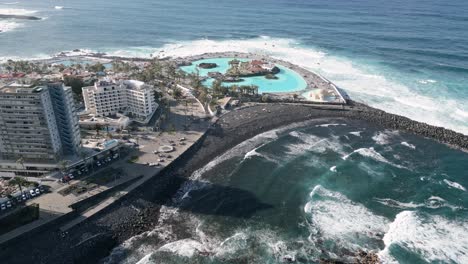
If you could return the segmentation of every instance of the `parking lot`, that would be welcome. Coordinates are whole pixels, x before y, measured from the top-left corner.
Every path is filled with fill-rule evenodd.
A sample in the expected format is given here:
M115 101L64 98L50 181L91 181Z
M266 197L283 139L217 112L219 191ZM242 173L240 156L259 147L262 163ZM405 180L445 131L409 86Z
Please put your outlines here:
M11 210L20 205L24 205L28 200L35 198L47 192L48 192L48 188L43 185L39 185L36 187L23 188L23 190L15 193L7 197L1 198L0 199L0 214L6 213L7 212Z

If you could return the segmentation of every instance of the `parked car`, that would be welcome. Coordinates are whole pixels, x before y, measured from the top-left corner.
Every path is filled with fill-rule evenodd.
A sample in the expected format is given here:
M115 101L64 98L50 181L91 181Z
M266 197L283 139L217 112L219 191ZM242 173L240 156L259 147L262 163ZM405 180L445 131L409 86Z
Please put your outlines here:
M31 196L31 197L35 197L36 195L34 190L29 190L29 192Z
M112 160L111 157L107 157L106 160L108 162L110 162Z
M41 193L39 188L36 188L35 191L37 195L40 195Z
M1 210L5 210L6 209L6 205L5 204L1 204L0 206Z
M119 156L117 153L113 155L113 159L117 159Z
M64 183L68 182L72 179L67 175L61 178L61 182Z
M13 207L12 206L12 205L11 201L7 201L6 203L6 207L9 208Z

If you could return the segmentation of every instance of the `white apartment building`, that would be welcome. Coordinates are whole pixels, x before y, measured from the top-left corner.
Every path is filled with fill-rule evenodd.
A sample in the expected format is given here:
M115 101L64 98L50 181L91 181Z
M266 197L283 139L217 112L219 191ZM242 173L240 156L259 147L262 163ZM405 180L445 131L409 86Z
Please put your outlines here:
M120 112L128 115L137 119L144 120L152 116L158 106L154 98L154 92L151 86L146 85L142 82L134 80L116 81L109 79L98 80L93 86L83 88L83 96L85 103L87 113L100 117L115 115Z
M37 175L42 174L54 167L64 154L76 154L81 143L77 117L75 113L73 101L71 97L69 88L65 87L60 83L37 87L14 84L0 88L0 175L10 175L27 171L28 175Z

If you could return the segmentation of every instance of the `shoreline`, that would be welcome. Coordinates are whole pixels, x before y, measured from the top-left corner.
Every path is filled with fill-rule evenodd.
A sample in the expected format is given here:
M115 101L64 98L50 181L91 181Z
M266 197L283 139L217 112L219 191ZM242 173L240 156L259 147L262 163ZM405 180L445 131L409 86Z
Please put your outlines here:
M139 187L120 202L112 205L79 225L71 229L67 237L62 238L57 231L51 229L32 235L30 240L23 241L0 251L0 257L9 263L23 263L29 260L52 263L64 263L89 261L88 263L98 262L105 257L118 245L132 237L153 229L157 223L160 207L166 203L194 171L204 166L213 159L240 143L261 133L293 124L310 120L327 118L353 120L361 121L370 126L375 126L381 128L394 129L433 139L442 143L449 144L464 151L468 151L468 136L444 129L423 124L409 119L384 112L361 104L353 103L353 108L342 109L327 109L317 106L278 103L276 104L253 104L227 113L217 119L195 147L182 154L180 158L143 186ZM35 247L28 259L17 259L18 253Z

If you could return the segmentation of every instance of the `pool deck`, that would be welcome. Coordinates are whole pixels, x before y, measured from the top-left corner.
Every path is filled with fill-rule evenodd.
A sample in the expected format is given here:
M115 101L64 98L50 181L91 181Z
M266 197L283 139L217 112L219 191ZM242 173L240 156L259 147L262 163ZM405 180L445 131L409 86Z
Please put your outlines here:
M318 89L326 90L335 95L335 100L319 101L323 103L346 104L347 95L343 94L337 86L327 79L320 75L288 62L274 58L269 56L250 53L228 52L222 52L220 53L206 53L192 56L175 58L173 60L176 64L181 66L189 62L191 63L198 60L216 58L242 58L254 60L263 60L286 67L296 72L306 81L307 85L306 89L293 92L277 93L270 93L285 97L291 97L295 94L301 98L306 99L302 94Z

